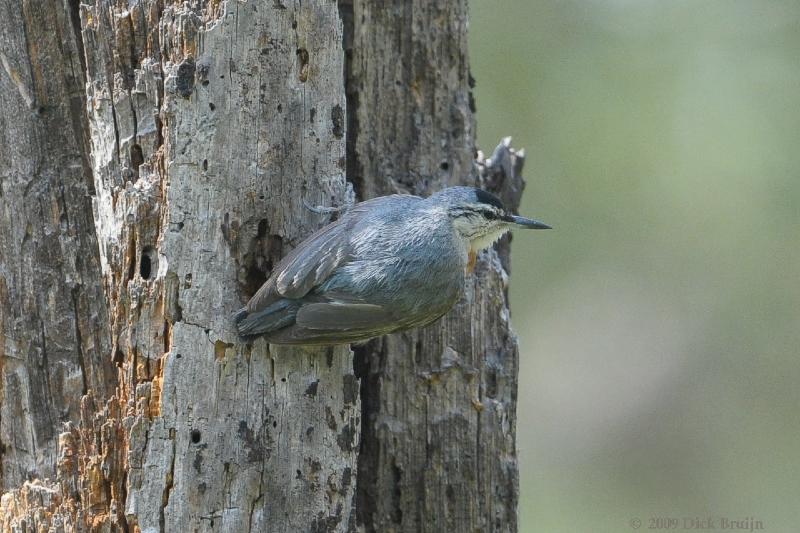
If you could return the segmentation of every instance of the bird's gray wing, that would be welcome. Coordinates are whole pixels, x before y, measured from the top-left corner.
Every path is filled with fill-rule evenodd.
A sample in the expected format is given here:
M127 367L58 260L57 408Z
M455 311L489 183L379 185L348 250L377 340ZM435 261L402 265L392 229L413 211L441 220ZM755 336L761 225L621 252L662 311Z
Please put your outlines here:
M303 305L299 310L296 317L296 325L310 330L339 331L355 331L374 330L379 331L394 323L395 319L387 308L379 305L361 303L339 302L328 302L326 303L315 303Z
M289 254L285 261L281 261L282 268L278 271L275 280L277 292L283 297L295 299L304 296L314 287L326 279L336 267L343 263L349 256L349 240L347 232L347 221L333 223L314 234Z
M332 271L347 259L349 248L349 241L347 233L349 216L330 224L314 233L279 262L268 279L247 304L247 310L251 313L262 310L281 298L297 299L308 293L311 289L329 276Z
M248 303L246 308L248 312L253 313L263 309L281 298L300 299L330 276L335 269L350 259L350 237L358 228L365 215L374 209L380 209L382 204L389 205L400 197L404 200L422 201L418 197L406 195L393 195L373 199L357 204L343 217L315 232L278 263L270 277Z

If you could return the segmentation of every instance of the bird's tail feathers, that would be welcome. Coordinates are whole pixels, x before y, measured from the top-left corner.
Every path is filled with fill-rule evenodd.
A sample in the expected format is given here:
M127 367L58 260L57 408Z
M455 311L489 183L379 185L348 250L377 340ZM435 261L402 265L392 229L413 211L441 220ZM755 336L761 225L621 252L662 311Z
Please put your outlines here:
M296 304L287 300L279 300L266 308L252 313L243 308L236 312L233 317L240 337L244 340L252 340L259 336L269 333L290 325L294 323L298 308Z
M232 317L235 324L237 324L237 328L240 322L248 316L248 312L246 307L243 307L235 312Z

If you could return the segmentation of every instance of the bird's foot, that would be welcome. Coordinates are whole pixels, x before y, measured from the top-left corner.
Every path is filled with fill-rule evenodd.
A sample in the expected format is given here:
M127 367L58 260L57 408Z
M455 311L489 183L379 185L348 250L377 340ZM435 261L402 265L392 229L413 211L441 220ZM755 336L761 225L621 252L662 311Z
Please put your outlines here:
M352 208L355 203L355 196L351 182L346 182L344 194L344 205L333 207L318 205L315 206L310 204L303 198L303 203L306 209L316 214L323 215L330 215L334 214L339 215L343 215Z
M320 206L322 205L313 206L304 199L303 202L305 208L314 213L322 215L337 214L344 210L346 210L346 206L332 207Z

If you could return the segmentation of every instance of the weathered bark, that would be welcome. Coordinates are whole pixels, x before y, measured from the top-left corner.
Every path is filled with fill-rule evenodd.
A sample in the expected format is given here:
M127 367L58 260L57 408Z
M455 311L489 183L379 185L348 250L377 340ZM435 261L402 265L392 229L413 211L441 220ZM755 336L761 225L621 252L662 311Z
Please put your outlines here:
M359 523L369 531L515 531L518 483L515 443L515 418L518 357L517 344L508 322L508 306L504 295L507 276L495 252L483 254L461 302L439 322L424 329L382 338L356 351L362 383L362 434L357 486ZM349 77L350 91L352 179L363 198L395 192L428 194L450 184L480 184L479 172L474 163L474 112L467 52L467 2L380 2L353 0L353 37ZM506 205L518 206L521 188L518 175L498 180L503 165L498 162L487 183L506 200ZM497 154L510 171L516 157L506 147Z
M82 457L76 473L86 525L102 523L145 530L211 528L224 531L320 528L346 530L355 482L359 398L349 350L270 349L265 343L238 344L229 317L263 281L271 263L327 220L305 209L302 203L344 203L344 98L342 38L337 6L329 2L184 4L121 1L82 5L79 12L86 58L87 92L95 188L95 215L110 313L111 346L104 351L121 369L116 397L97 397L105 403L94 446L63 436L76 447L64 454ZM99 467L99 490L87 485L95 465ZM65 501L55 515L68 515Z
M108 319L100 279L100 264L89 195L93 188L88 156L88 135L83 92L84 80L77 30L69 13L60 2L25 3L6 0L0 1L0 209L0 492L17 486L30 477L54 477L60 424L78 420L80 397L90 389L105 397L112 392L116 379L109 355Z
M251 346L239 344L229 319L265 278L271 263L327 220L303 208L303 199L316 203L344 201L344 141L338 117L344 113L341 26L335 4L321 1L300 4L256 3L160 6L158 2L141 2L130 8L128 1L81 7L89 86L89 103L100 244L107 270L114 351L125 376L120 388L128 403L129 432L125 516L143 530L211 528L222 531L304 530L321 524L338 531L347 527L354 484L359 404L349 349L327 351L269 348L262 340Z
M517 482L514 434L517 351L504 294L507 276L496 252L484 254L462 302L442 321L421 331L391 336L358 348L357 379L350 349L306 349L240 344L229 319L266 278L273 263L329 218L306 209L303 204L342 205L348 200L345 173L363 198L402 190L424 194L455 183L482 183L515 207L519 199L521 157L503 145L487 165L475 165L474 123L466 48L466 2L333 2L326 0L252 2L109 0L52 5L47 16L67 25L52 40L63 45L46 56L73 89L63 90L50 122L27 110L25 127L62 140L44 152L33 142L29 152L50 175L1 163L4 196L13 176L68 176L73 196L42 188L38 198L68 211L73 240L62 246L62 256L81 259L81 274L55 269L42 288L57 286L78 301L73 311L79 334L58 336L73 359L84 362L85 385L57 390L70 409L56 417L48 405L30 404L31 420L47 421L49 453L34 463L36 480L21 485L24 475L3 479L5 494L0 502L0 527L5 529L188 531L515 530ZM27 322L6 320L19 298L46 290L0 280L2 391L8 391L9 360L22 372L59 376L51 358L39 367L7 333L10 322L28 339L63 323L52 318L58 309L42 296L28 304ZM17 45L13 61L30 64L46 28L30 21L43 15L25 3L22 11L6 1L1 43L28 38L27 48ZM2 78L2 104L26 107L25 87L9 74ZM7 250L18 250L28 219L21 217L0 234L5 270ZM44 236L59 223L61 211L39 215ZM33 251L21 250L18 269L36 259ZM31 468L6 452L9 466ZM2 430L11 401L2 399ZM0 109L4 132L12 115ZM93 221L84 190L93 193ZM84 283L77 286L62 283L72 275ZM15 147L9 134L0 148Z

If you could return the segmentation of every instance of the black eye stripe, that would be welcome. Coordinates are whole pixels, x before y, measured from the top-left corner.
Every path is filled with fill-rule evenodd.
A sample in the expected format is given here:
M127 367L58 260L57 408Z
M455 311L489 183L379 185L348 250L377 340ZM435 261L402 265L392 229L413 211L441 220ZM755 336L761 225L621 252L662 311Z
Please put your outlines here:
M451 216L462 217L481 217L490 220L495 220L499 219L506 220L507 216L503 212L499 212L496 210L470 206L468 207L464 207L451 209Z
M496 220L500 218L505 220L506 216L504 213L500 213L492 209L485 209L470 207L462 208L453 209L449 212L458 217L462 217L466 216L468 217L481 216L490 220Z
M492 194L488 192L484 191L480 189L476 189L475 194L479 202L493 206L499 209L503 209L503 205L499 198Z

